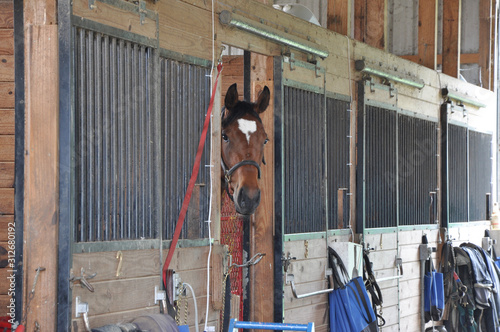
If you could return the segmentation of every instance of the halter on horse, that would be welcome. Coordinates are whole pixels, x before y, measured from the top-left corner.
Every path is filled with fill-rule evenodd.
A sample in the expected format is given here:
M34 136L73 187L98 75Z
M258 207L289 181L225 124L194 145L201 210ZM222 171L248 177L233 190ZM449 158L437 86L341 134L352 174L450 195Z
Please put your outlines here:
M223 172L223 181L228 194L233 201L237 212L243 215L250 215L254 213L260 202L260 192L258 181L261 172L260 163L264 162L264 146L268 141L267 135L262 124L259 114L265 111L269 104L270 92L266 85L255 103L238 100L238 93L235 83L229 87L225 97L225 107L222 112L222 121L221 164Z

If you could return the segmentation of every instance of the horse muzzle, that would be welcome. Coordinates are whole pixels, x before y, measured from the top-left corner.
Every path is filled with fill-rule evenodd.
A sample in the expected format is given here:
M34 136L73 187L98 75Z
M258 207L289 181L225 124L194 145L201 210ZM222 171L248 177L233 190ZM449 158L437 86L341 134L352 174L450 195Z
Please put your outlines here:
M243 187L235 191L234 196L234 201L236 212L242 215L249 215L253 214L259 205L261 198L261 194L260 189L256 188L254 189Z

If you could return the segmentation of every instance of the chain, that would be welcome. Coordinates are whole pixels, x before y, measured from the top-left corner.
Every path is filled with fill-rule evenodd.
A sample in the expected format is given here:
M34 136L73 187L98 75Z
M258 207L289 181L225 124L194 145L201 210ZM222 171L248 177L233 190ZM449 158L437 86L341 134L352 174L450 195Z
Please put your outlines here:
M185 306L184 307L184 325L187 325L188 311L188 304L186 293L185 287L184 290L183 294Z
M176 308L175 321L178 327L179 325L180 327L180 313L181 299L180 296L176 303Z
M46 269L43 267L39 267L35 270L36 272L33 284L32 289L28 296L28 300L27 302L25 311L21 321L21 326L24 322L25 325L27 320L27 315L29 311L31 303L31 302L33 299L35 294L35 290L38 278L41 271L45 271Z

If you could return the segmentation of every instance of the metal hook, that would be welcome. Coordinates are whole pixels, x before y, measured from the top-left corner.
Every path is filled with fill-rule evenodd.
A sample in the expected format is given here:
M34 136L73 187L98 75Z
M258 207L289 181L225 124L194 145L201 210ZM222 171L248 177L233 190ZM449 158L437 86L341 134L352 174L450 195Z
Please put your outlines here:
M116 277L119 277L121 273L122 263L123 258L123 254L121 250L117 252L116 257L119 261L116 273Z

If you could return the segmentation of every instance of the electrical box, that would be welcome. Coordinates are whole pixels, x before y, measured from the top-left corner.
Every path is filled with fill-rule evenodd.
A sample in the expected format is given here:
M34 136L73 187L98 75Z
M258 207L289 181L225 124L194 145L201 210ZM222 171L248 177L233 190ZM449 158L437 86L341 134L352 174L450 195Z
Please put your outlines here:
M363 275L363 247L359 244L351 242L332 242L328 245L336 251L341 258L349 274L350 279Z

